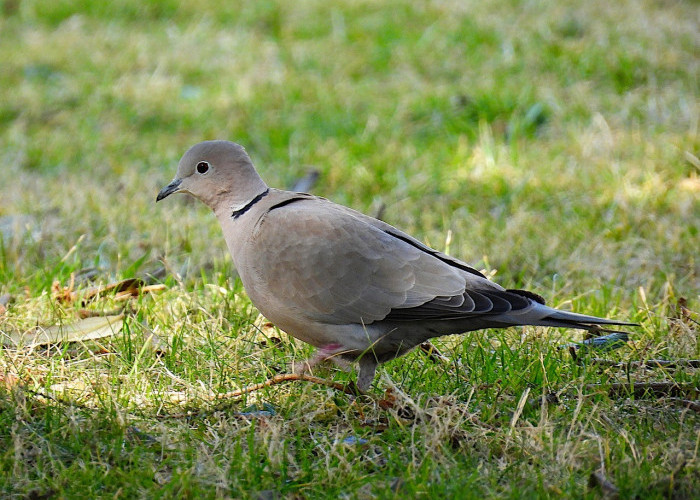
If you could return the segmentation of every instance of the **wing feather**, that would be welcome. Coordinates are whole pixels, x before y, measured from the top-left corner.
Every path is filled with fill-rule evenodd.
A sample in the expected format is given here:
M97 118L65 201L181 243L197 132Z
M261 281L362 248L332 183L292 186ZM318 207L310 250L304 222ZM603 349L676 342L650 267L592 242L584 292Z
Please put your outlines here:
M310 318L331 323L342 322L371 323L385 318L396 307L417 307L441 296L445 297L462 296L466 281L463 272L447 264L434 256L383 231L345 209L321 199L309 199L268 211L255 226L255 233L251 239L256 255L252 286L259 294L276 298L277 306L302 311Z
M462 262L433 250L391 226L320 198L311 198L268 211L257 224L253 240L256 254L254 274L257 278L254 285L261 294L276 297L276 307L292 309L315 321L331 323L370 323L381 320L407 321L452 319L483 315L493 315L529 308L532 303L526 296L505 290Z

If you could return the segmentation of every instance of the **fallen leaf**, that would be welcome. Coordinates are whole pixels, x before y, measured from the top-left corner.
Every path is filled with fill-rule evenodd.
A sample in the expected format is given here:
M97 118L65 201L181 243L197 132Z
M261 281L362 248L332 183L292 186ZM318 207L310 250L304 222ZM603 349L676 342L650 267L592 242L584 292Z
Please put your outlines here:
M65 342L73 342L91 340L112 336L119 332L123 325L123 315L106 316L86 318L74 323L53 326L46 328L38 327L33 332L5 334L2 340L3 345L15 347L30 347Z
M148 293L165 290L167 287L163 284L153 284L155 285L150 285L130 288L120 291L115 294L115 300L119 301L124 300L141 295L144 295Z
M89 288L79 292L74 290L75 282L75 278L71 274L71 281L68 287L62 287L58 281L55 281L52 286L52 294L54 299L60 302L71 303L81 299L83 307L92 301L110 294L114 294L114 298L119 301L128 299L148 293L164 290L166 286L162 284L147 285L143 279L139 278L131 278L105 285Z

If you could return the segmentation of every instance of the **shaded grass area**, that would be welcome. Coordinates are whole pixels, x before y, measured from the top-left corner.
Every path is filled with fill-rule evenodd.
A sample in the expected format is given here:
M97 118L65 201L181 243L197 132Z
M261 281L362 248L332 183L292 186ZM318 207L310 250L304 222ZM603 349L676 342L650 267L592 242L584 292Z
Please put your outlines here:
M107 298L89 305L59 303L50 292L54 282L67 287L72 275L78 292L92 285L139 275L166 282L167 292L130 300L124 329L114 337L91 342L0 352L0 371L5 387L0 397L0 492L9 497L213 496L279 498L430 496L476 497L601 496L601 487L588 484L592 472L603 473L625 497L691 497L700 484L697 457L700 421L682 400L697 400L698 369L600 366L592 360L697 359L700 192L697 13L694 2L425 2L209 2L3 2L0 26L0 296L11 296L0 317L0 332L9 333L76 320L82 309L109 311L124 304ZM194 142L214 137L243 143L270 185L285 186L312 167L321 173L314 192L371 214L385 206L385 220L493 275L503 286L532 288L554 306L642 323L627 347L610 353L581 353L576 361L561 345L581 338L577 331L533 328L478 332L437 342L451 362L436 365L417 352L386 365L370 396L355 398L303 382L271 387L232 402L208 403L201 394L226 391L271 377L311 352L260 319L239 284L213 216L185 197L155 208L154 195L173 175L179 155ZM612 384L676 383L670 393L609 393ZM320 374L344 383L355 375L328 371Z

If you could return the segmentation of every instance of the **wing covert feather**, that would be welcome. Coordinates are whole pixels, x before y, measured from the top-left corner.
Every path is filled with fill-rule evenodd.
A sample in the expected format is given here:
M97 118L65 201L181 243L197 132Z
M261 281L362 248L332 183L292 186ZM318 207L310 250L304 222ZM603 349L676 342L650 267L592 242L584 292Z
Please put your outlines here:
M274 296L279 297L281 303L319 321L369 323L383 319L394 309L418 307L439 297L446 298L450 302L464 293L466 281L463 271L453 267L430 254L368 223L348 210L321 199L310 199L267 212L256 225L250 241L256 254L253 286L259 291L266 286L274 287Z

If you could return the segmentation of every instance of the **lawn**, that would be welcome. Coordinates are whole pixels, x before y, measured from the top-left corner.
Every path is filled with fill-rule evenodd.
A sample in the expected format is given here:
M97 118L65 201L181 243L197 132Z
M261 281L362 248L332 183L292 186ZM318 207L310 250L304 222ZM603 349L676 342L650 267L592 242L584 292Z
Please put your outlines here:
M700 21L697 1L537 2L301 0L297 2L6 0L0 3L0 359L0 494L4 498L413 498L554 497L691 498L700 490L700 360L700 128ZM541 294L551 306L639 323L624 346L607 351L566 348L584 338L580 331L533 327L475 332L434 341L448 360L435 362L419 351L382 366L370 393L356 397L329 386L301 381L273 385L236 397L225 393L272 378L313 352L260 317L239 283L215 217L202 205L181 195L155 205L156 192L173 178L179 157L192 143L219 138L244 144L267 183L284 188L313 170L319 174L311 192L376 216L480 269L507 288L526 288ZM38 327L61 333L112 317L99 339L32 343ZM314 374L344 385L356 376L327 366Z

